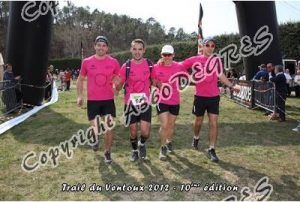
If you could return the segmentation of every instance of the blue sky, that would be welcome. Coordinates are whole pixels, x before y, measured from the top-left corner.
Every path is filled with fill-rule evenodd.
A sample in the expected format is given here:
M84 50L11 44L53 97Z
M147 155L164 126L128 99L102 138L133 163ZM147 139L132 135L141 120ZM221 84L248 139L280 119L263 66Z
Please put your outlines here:
M142 18L144 22L148 18L153 17L164 26L167 31L171 27L179 28L182 27L184 31L190 33L194 31L197 32L197 28L199 9L199 3L201 2L204 12L204 16L202 22L204 36L212 36L227 33L237 33L238 29L234 1L224 0L165 0L73 0L72 2L77 6L82 6L84 7L89 6L92 10L96 9L110 13L125 14L131 17L138 18ZM276 7L278 23L283 23L289 21L300 21L300 1L276 1ZM60 1L61 5L66 5L65 1Z

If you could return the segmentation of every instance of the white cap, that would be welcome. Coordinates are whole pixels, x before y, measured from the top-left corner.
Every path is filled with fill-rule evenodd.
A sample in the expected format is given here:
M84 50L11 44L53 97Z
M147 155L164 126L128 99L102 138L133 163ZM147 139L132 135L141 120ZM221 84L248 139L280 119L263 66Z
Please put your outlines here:
M161 54L165 53L174 54L174 48L170 45L167 45L163 46L163 47L161 51Z

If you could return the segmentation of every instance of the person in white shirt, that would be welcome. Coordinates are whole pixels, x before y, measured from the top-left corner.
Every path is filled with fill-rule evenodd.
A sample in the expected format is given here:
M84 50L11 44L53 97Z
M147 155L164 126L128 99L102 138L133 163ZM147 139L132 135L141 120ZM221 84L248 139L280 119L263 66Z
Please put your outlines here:
M0 81L3 81L4 67L4 63L3 58L1 52L0 55Z
M246 75L243 75L239 77L239 80L246 80Z
M297 72L294 78L294 81L296 85L295 87L295 91L296 97L300 97L300 70L297 70Z
M286 80L288 92L287 96L290 96L291 94L290 86L292 81L292 78L289 72L289 69L285 69L285 73L284 74L286 78Z

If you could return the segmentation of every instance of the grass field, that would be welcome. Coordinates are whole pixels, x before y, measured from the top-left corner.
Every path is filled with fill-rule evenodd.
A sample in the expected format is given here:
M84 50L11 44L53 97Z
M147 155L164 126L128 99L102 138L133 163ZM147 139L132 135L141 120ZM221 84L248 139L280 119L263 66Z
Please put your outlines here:
M103 161L103 148L101 144L101 151L96 153L88 146L79 146L74 152L73 158L68 159L62 154L59 159L59 166L52 168L50 163L29 174L21 169L22 158L30 151L35 151L38 155L42 152L47 152L50 147L57 146L62 142L67 140L80 129L87 129L88 125L85 107L81 108L76 107L76 97L74 88L69 92L62 92L57 103L41 111L18 126L0 136L0 200L221 200L231 195L241 198L240 190L244 187L249 187L252 192L255 185L263 176L269 177L269 184L274 187L269 200L300 200L300 134L290 130L298 124L296 120L300 120L300 100L291 98L287 102L287 113L293 117L287 116L287 122L281 123L270 121L264 116L262 111L246 109L232 102L227 97L222 97L220 106L219 133L217 152L221 160L217 165L206 158L205 151L207 144L207 116L201 134L201 150L197 151L191 149L193 115L190 113L193 100L193 88L189 89L182 94L182 102L180 114L177 121L176 132L174 140L175 154L169 156L167 162L161 162L158 158L159 150L158 121L155 110L153 110L151 139L147 143L149 160L132 163L128 159L130 150L128 129L121 126L121 120L117 119L112 157L114 161L111 165L106 165ZM95 183L103 188L110 183L114 185L145 185L145 192L112 192L103 190L98 192L89 192L89 186ZM238 186L238 191L225 192L221 191L204 191L205 184L211 185L213 183L232 185ZM86 184L86 190L82 192L62 192L62 183L71 185ZM118 116L123 108L123 99L120 95L116 101ZM163 191L149 191L155 183L162 185ZM188 190L190 182L201 186L192 188L188 191L181 191L180 187ZM34 157L29 163L34 163L38 157ZM164 189L169 185L169 190Z

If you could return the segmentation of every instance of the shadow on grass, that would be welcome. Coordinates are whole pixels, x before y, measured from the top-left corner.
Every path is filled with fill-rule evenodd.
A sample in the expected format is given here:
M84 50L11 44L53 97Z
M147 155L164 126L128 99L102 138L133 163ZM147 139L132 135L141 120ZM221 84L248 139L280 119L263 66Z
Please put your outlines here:
M265 145L266 141L271 142L276 145L300 145L300 139L292 135L294 133L291 129L295 128L298 123L295 121L289 121L282 123L267 121L263 123L259 122L255 123L219 123L219 146L223 147L241 145ZM11 131L15 139L21 142L35 144L54 146L59 145L59 143L69 139L81 129L86 130L89 126L87 121L84 123L76 123L72 118L74 117L67 117L48 108L31 117L19 126L14 127ZM192 129L192 125L180 124L176 124L176 133L174 140L180 142L175 147L182 148L190 145L191 139L193 133ZM128 129L118 123L115 129L115 137L122 140L121 145L125 143L129 145L129 134ZM157 124L152 124L152 128L150 142L150 147L154 146L159 141L158 132L159 125ZM202 126L201 139L207 140L207 134L208 128L206 123ZM85 110L79 111L86 117Z
M99 168L98 166L100 176L104 185L110 185L108 184L114 185L118 185L122 186L126 183L126 186L136 185L136 186L140 185L133 176L129 175L116 161L114 161L109 165L104 163L103 161L103 157L99 155L96 156L99 160ZM132 195L132 193L124 191L120 192L112 191L107 190L103 192L103 195L107 197L110 200L130 200L130 195Z
M282 200L287 201L292 200L299 199L300 195L299 191L296 190L300 190L300 186L298 186L295 182L295 181L299 181L299 177L287 175L281 175L280 180L279 180L271 178L273 177L268 176L269 180L269 184L273 186L273 192L270 197L270 200ZM218 165L225 170L234 173L238 178L239 179L237 183L239 184L240 188L242 188L242 186L246 186L250 188L251 192L253 192L255 184L262 178L266 176L266 174L263 174L256 171L252 169L248 169L242 166L223 161L220 161ZM241 195L237 194L236 194L239 200L240 196ZM279 181L283 182L279 184ZM251 182L248 180L251 179ZM248 185L251 184L251 186Z
M88 124L80 124L75 122L71 119L67 118L61 114L51 110L52 109L46 109L36 114L29 118L24 122L10 130L13 134L15 139L21 142L33 144L37 144L53 146L58 146L60 142L63 142L71 138L74 133L75 135L80 128L84 130L88 128Z

